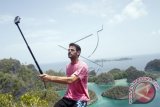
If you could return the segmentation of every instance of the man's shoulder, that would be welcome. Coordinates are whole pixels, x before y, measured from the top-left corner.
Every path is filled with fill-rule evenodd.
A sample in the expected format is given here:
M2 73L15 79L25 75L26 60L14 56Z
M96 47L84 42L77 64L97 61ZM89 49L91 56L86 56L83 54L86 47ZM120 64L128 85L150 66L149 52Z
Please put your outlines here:
M79 63L82 64L87 65L87 63L82 60L79 60Z
M79 61L80 66L87 67L88 69L88 67L87 63L83 61Z

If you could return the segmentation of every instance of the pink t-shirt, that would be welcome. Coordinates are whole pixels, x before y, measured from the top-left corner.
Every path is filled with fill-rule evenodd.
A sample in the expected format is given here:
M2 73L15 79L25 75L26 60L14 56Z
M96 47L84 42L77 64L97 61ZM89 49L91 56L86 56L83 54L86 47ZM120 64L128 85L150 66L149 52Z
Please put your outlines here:
M89 97L87 84L88 80L88 68L87 64L81 61L78 61L78 63L74 64L69 63L71 64L67 65L66 71L66 74L68 77L72 75L75 75L79 77L79 80L76 81L70 84L68 84L66 93L64 97L69 98L76 101L80 100L81 101L89 101L90 98Z

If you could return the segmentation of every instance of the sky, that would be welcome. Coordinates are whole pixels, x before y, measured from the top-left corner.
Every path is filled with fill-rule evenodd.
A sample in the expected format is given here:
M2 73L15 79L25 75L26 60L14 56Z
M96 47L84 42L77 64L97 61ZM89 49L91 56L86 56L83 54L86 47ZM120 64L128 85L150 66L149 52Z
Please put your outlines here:
M97 31L103 28L103 30L98 33L99 37L99 41L97 49L89 59L94 60L94 59L126 57L131 56L149 54L160 54L160 12L160 0L0 0L0 48L1 52L0 55L0 59L7 58L19 59L22 63L34 63L32 58L20 33L17 27L14 23L14 18L19 15L21 18L19 25L25 37L37 60L40 64L55 62L68 61L67 51L58 46L59 45L63 46L67 48L69 43L74 42L88 35L93 34L93 35L81 41L77 42L81 47L82 51L81 55L85 57L89 56L94 50L97 45L98 38L97 37Z

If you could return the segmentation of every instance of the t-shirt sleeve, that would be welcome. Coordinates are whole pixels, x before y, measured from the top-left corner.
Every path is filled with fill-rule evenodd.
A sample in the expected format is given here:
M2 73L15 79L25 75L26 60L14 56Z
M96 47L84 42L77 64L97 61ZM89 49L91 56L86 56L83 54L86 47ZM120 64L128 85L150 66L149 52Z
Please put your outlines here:
M81 80L88 75L88 68L85 66L81 66L83 67L79 67L77 71L76 71L71 75L75 75L78 76Z

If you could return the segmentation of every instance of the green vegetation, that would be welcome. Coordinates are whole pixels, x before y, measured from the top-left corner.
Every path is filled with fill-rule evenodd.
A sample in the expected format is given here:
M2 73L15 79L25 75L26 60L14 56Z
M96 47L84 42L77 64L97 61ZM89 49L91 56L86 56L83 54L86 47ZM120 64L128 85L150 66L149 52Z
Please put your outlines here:
M13 96L10 94L0 94L0 107L16 107L16 104L14 103Z
M105 97L111 98L114 99L127 99L128 97L128 87L124 86L117 86L113 87L110 89L102 93L102 96Z
M44 85L42 81L40 80L38 76L39 74L34 65L33 64L25 65L21 64L18 60L10 58L11 59L6 59L0 60L0 107L51 107L53 106L55 102L57 102L60 98L57 93L56 90L59 90L66 89L66 86L67 85L48 82L46 84L47 89L44 89ZM97 100L97 97L94 91L89 90L89 93L91 100L89 103L91 104ZM63 76L65 75L64 72L57 72L53 70L49 70L45 73L52 75Z
M136 79L140 77L149 77L155 80L156 80L157 77L154 75L148 72L140 71L139 71L134 67L132 66L130 67L124 71L122 71L119 69L113 69L110 71L108 72L113 75L114 79L119 79L126 78L128 83L130 83ZM106 97L114 99L127 99L128 97L127 98L128 94L128 89L129 85L128 87L124 86L114 86L116 87L111 87L111 89L104 91L102 94L103 97Z
M127 73L126 72L121 70L117 68L115 68L109 71L109 73L113 75L114 80L122 79L127 77Z
M147 63L145 67L145 71L152 72L160 72L160 59L155 59Z
M42 82L38 77L39 73L38 72L35 68L34 65L22 65L18 60L10 58L11 59L6 59L0 60L0 93L9 93L13 95L13 97L18 98L27 91L31 89L42 89L44 87ZM34 72L33 70L34 68Z
M151 61L150 61L146 64L145 69L146 72L151 74L158 78L160 78L160 59L155 59Z
M114 84L114 79L112 75L113 74L107 73L102 73L98 75L95 82L97 84Z
M155 80L159 77L160 77L160 60L156 59L152 61L148 62L145 68L145 71L140 71L135 68L136 67L131 66L127 69L125 70L121 70L117 68L115 68L107 72L103 73L102 73L97 76L94 70L90 71L89 74L90 75L89 78L89 82L94 82L98 84L107 84L108 86L108 83L112 83L113 85L114 81L114 80L123 79L127 79L127 82L130 83L140 77L149 77ZM109 90L104 91L102 94L103 97L106 97L114 99L127 99L128 97L128 89L129 85L128 87L124 86L117 86L111 85Z
M96 93L92 90L89 90L90 101L87 103L88 105L92 104L98 100Z
M97 76L94 70L93 70L89 72L89 76L90 74L89 79L88 81L91 82L95 82L97 84L108 84L109 83L114 84L114 80L123 79L123 78L127 78L127 72L121 70L116 68L113 69L107 72L101 73L98 75Z
M44 89L44 83L38 78L39 73L36 69L33 64L26 65L22 64L18 60L10 58L11 59L4 59L0 60L0 107L52 107L55 102L60 98L56 92L55 89L64 89L65 86L60 86L62 85L56 84L46 83L47 89ZM64 75L64 73L58 72L58 73L52 70L50 70L45 72L56 75Z
M159 76L160 78L160 72L158 72L158 70L160 71L160 60L154 60L150 62L146 65L145 69L146 71L147 72L143 71L140 71L135 68L136 67L131 66L127 69L125 71L121 71L121 70L116 68L109 71L108 73L110 73L113 77L116 81L116 79L121 79L126 78L128 83L130 83L140 77L149 77L153 79L154 80L156 80ZM102 94L103 97L106 97L114 99L127 99L128 93L128 87L120 86L114 86L116 87L111 87L111 89L107 90L104 92ZM102 75L101 73L100 75Z
M96 74L95 70L91 70L89 73L89 75L90 77L95 76L96 76Z
M89 80L87 81L91 82L95 82L97 84L114 84L114 79L112 74L108 73L102 73L100 74L96 76L97 75L93 76L89 76Z
M136 68L131 66L132 67L130 67L125 71L127 74L127 82L130 83L136 79L140 77L149 77L155 80L156 80L157 77L154 75L153 74L142 71L138 71Z
M44 90L44 84L38 77L39 73L33 64L26 65L22 64L18 60L10 58L11 59L4 59L0 60L0 107L48 107L52 107L55 102L60 98L56 92L56 90L59 90L66 89L66 85L62 84L53 83L47 82L46 84L47 88L48 89ZM133 67L132 66L125 70L121 70L116 68L109 71L97 75L95 71L93 70L89 72L89 82L94 82L99 85L104 84L110 85L111 83L111 89L107 90L101 94L103 96L115 99L127 99L126 95L128 95L128 87L119 86L113 87L114 85L114 80L126 78L128 83L130 83L136 79L140 77L146 76L150 77L155 80L156 80L157 77L160 77L160 71L159 69L160 65L159 60L153 60L146 65L145 70L147 71L140 71ZM94 91L89 90L89 94L91 99L92 100L88 103L91 104L97 101L97 97ZM57 72L53 70L49 70L45 73L53 75L63 76L66 75L62 72Z
M34 107L52 107L55 103L55 102L59 100L60 98L56 92L52 89L48 89L46 90L39 90L31 91L26 93L20 97L20 103L21 105L25 105L29 106L29 107L34 105Z
M56 93L55 92L52 88L52 90L50 89L46 91L42 90L36 91L38 90L32 91L27 92L21 96L18 100L14 99L14 95L13 97L12 95L7 93L8 94L0 94L0 106L3 107L52 107L59 98L58 94Z

